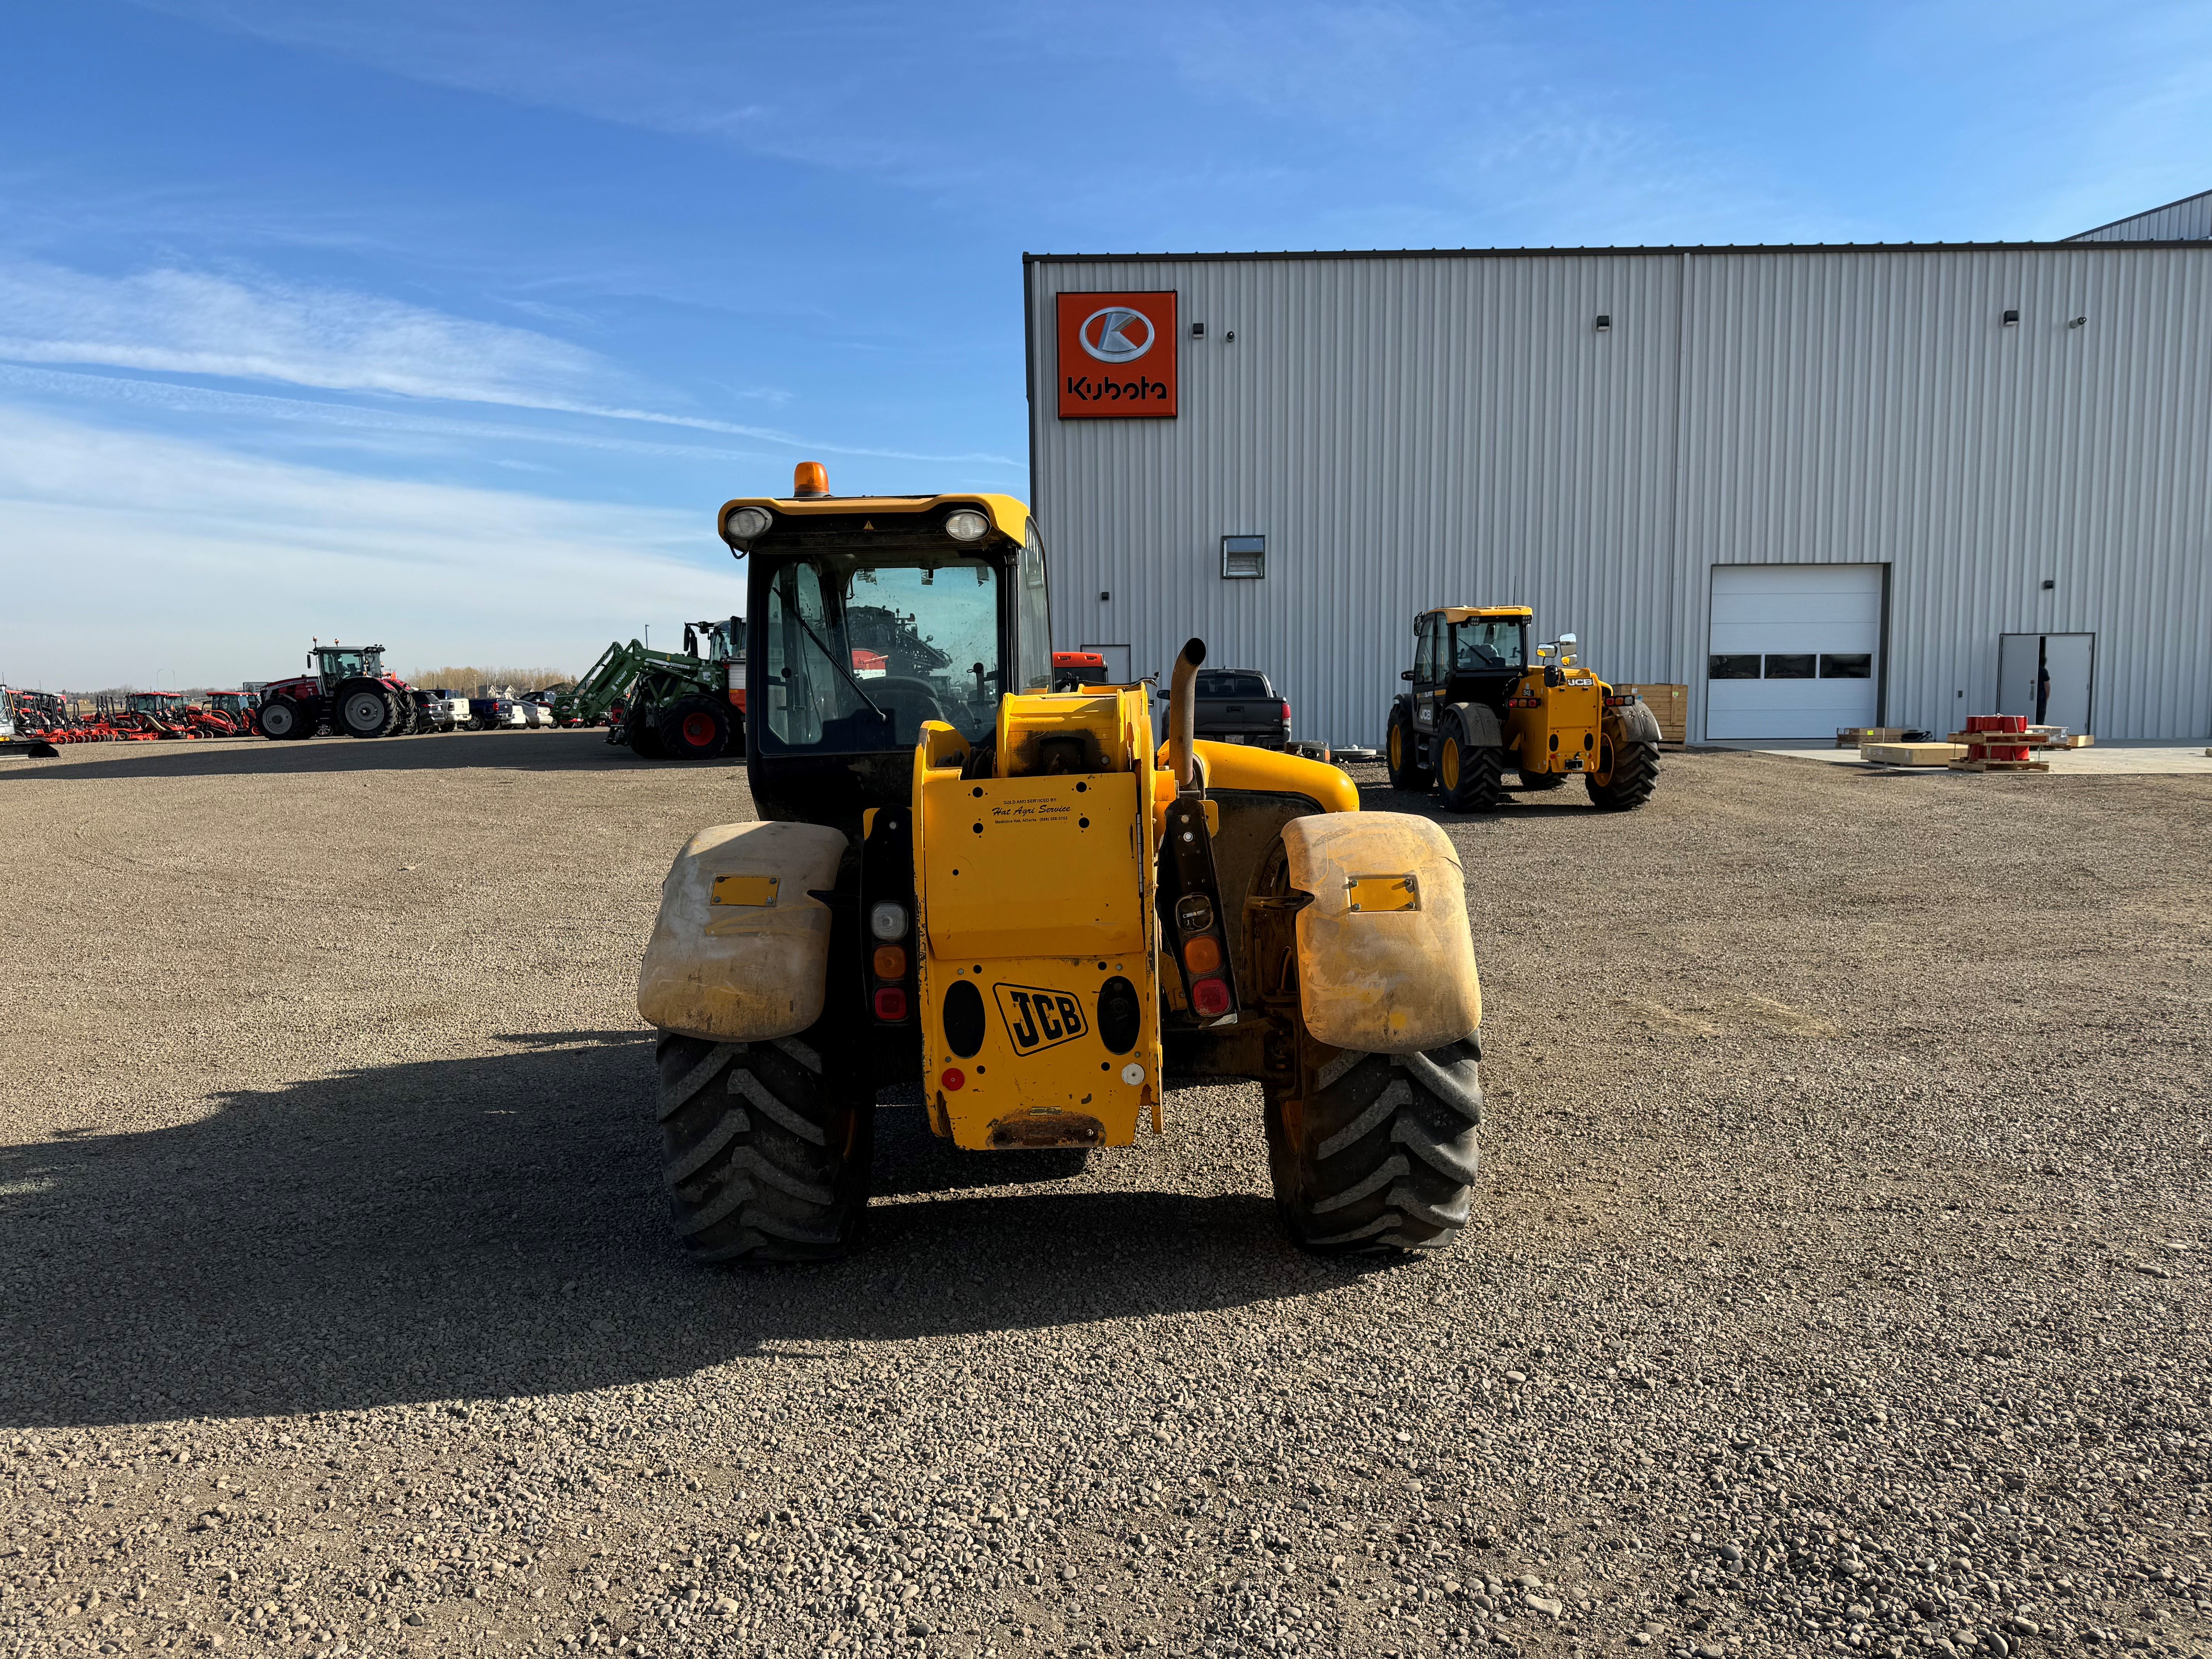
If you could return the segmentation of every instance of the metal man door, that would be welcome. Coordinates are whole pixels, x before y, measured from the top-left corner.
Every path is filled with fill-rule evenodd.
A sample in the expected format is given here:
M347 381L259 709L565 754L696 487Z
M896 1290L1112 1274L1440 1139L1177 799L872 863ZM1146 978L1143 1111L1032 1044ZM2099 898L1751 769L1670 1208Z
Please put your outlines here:
M2077 733L2092 730L2094 635L2090 633L2009 634L2001 635L1996 713L2027 716L2033 723L2060 726Z

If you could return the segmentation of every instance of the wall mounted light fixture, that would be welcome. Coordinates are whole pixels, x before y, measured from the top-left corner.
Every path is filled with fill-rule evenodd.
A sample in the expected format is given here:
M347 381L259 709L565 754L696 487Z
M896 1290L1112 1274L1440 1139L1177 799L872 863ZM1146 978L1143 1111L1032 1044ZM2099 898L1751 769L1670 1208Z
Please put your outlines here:
M2002 312L2002 319L2003 326L2016 326L2019 322L2020 313L2016 308L2008 308Z
M1611 318L1609 314L1598 314L1595 320L1595 331L1601 332L1609 331L1611 327Z

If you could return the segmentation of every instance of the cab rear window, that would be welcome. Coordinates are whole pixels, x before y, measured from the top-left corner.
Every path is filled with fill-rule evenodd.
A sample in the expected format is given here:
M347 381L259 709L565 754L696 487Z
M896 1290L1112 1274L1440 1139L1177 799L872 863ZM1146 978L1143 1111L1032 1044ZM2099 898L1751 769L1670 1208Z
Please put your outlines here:
M1196 694L1199 697L1211 699L1266 699L1270 694L1264 676L1250 673L1201 672L1197 679Z

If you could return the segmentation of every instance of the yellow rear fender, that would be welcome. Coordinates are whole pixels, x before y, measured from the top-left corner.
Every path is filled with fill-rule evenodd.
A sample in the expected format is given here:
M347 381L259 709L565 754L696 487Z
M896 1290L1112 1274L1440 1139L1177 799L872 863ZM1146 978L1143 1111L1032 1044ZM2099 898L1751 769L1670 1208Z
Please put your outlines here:
M814 1024L823 1011L832 913L814 894L832 889L848 842L842 832L824 826L780 821L719 825L698 832L678 854L665 882L660 908L641 970L637 1005L643 1019L662 1030L719 1042L754 1042L794 1035Z
M1481 1024L1481 999L1459 857L1443 830L1428 819L1394 812L1355 815L1319 814L1295 818L1282 828L1290 884L1312 899L1297 915L1296 935L1301 1017L1310 1033L1323 1044L1355 1052L1401 1054L1435 1049L1465 1037Z

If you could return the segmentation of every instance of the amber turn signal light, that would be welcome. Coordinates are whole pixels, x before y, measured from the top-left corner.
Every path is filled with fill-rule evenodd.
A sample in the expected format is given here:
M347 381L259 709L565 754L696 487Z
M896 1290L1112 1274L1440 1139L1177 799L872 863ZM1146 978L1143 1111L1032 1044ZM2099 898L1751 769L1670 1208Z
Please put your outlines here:
M1204 935L1188 940L1183 948L1183 960L1188 969L1195 975L1211 973L1220 968L1221 956L1218 942L1212 937Z
M905 976L907 967L906 954L902 947L896 945L878 946L872 953L872 966L875 977L883 980L899 980Z

